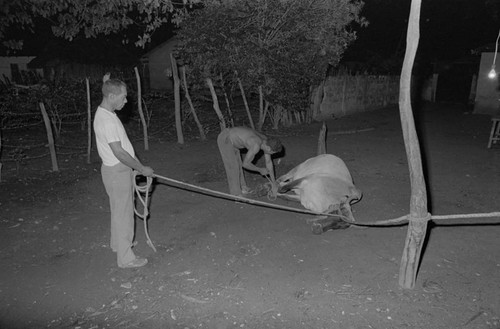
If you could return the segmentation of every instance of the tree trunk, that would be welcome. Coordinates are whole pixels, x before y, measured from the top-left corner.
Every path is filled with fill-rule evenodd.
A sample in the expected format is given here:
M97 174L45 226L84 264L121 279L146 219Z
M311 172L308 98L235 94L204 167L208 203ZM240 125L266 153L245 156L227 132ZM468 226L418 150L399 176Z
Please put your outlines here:
M251 114L248 104L243 86L243 85L240 79L238 77L238 83L241 93L244 103L245 107L249 120L251 128L255 130L255 127Z
M175 112L175 118L177 135L177 139L179 144L184 144L184 139L182 129L181 117L180 94L180 84L177 65L176 61L172 53L170 53L170 57L172 69L172 73L174 81L174 90Z
M411 104L411 79L412 69L419 41L419 23L421 0L412 0L407 35L407 43L400 81L400 88L399 103L401 122L409 169L411 188L410 211L408 230L404 249L400 266L399 277L399 283L402 288L407 289L414 289L423 243L425 241L428 217L426 186L423 174L422 164L419 143L415 127Z
M206 78L206 82L211 92L212 97L213 101L213 107L219 119L219 123L220 125L221 131L225 129L226 127L225 120L221 112L216 92L212 82L211 78Z
M190 96L186 77L185 68L184 66L181 66L180 69L182 79L184 88L185 96L189 104L191 112L193 116L193 118L198 128L200 134L200 138L202 141L206 141L206 136L203 127L200 122Z
M140 77L137 67L134 67L135 75L136 75L137 87L137 99L138 109L142 124L143 128L144 146L145 150L149 150L148 133L148 129L145 118L142 108L142 93Z

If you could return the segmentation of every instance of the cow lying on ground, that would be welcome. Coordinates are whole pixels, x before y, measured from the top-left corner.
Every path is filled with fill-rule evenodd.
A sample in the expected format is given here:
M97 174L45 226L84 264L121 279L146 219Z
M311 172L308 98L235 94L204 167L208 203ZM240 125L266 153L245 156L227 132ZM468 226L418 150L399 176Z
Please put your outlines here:
M277 179L278 196L288 199L298 201L307 209L315 212L336 214L340 217L324 216L317 216L313 222L313 233L320 234L329 229L335 229L346 228L351 225L338 218L343 217L348 220L353 222L355 221L351 209L351 204L358 202L362 196L361 191L354 186L350 172L342 159L330 154L322 154L305 161ZM290 192L295 194L284 194Z

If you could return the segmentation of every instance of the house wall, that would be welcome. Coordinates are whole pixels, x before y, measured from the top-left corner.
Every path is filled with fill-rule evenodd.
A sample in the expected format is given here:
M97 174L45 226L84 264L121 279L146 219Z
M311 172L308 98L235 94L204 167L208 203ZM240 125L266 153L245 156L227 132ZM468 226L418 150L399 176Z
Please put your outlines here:
M12 81L13 76L11 68L11 64L17 64L19 69L19 71L28 71L27 64L34 58L36 57L32 56L14 56L12 57L0 57L0 78L3 80L4 75L10 80Z
M156 90L173 90L173 81L171 77L171 70L170 53L172 53L177 44L177 40L171 40L160 45L144 56L146 57L149 74L149 88Z
M500 103L498 99L500 98L499 83L499 79L498 74L500 65L496 64L497 76L494 80L487 77L492 67L494 56L494 52L487 52L481 54L481 59L479 71L477 79L477 84L474 108L474 113L495 115L500 113L499 107ZM497 62L500 61L500 56L497 55Z

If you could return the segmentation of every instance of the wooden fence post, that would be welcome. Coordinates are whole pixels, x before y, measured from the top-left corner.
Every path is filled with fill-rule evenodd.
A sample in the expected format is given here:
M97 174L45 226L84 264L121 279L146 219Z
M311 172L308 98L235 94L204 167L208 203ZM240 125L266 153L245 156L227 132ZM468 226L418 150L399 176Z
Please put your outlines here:
M88 103L87 110L87 129L88 133L87 158L87 163L90 164L91 162L90 156L91 156L92 139L92 135L91 108L91 99L90 92L89 79L87 76L86 80L86 84L87 102Z
M41 103L40 101L39 106L41 110L45 125L47 134L48 142L52 163L52 170L55 171L59 171L58 166L56 154L54 141L52 129L50 120L48 116L44 105L42 101Z
M410 174L411 192L409 221L408 230L399 271L399 285L405 289L414 289L422 248L426 237L427 223L430 218L427 207L426 185L423 174L421 156L418 138L416 132L411 103L411 77L412 69L419 41L419 24L421 0L412 0L409 19L407 35L406 50L400 80L400 87L399 104L402 128Z
M137 97L138 109L140 116L143 128L144 143L144 147L146 151L149 150L148 133L148 129L147 125L142 108L142 93L140 77L137 67L134 67L135 75L136 75L137 87Z
M320 130L320 132L318 138L317 155L327 154L326 144L326 140L327 128L326 123L327 122L323 121L322 127Z
M175 118L177 135L177 139L179 144L184 144L184 139L182 129L181 116L180 93L180 84L178 72L177 63L172 53L170 53L171 66L172 70L172 74L174 81L174 92L175 114Z
M0 128L0 158L1 160L2 148L2 131ZM2 180L1 176L2 174L2 167L3 165L0 161L0 184Z

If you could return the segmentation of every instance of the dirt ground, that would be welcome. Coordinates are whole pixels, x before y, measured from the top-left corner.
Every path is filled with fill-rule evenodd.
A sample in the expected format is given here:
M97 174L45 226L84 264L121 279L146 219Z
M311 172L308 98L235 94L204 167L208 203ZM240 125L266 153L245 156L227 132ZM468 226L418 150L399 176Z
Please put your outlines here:
M60 173L51 173L49 158L24 164L17 176L13 162L4 163L0 188L0 328L208 328L212 329L263 328L500 328L500 218L435 221L431 223L414 290L401 290L398 284L398 271L408 226L336 230L314 236L307 221L312 216L221 199L157 182L153 191L149 224L150 236L157 249L156 253L147 245L142 220L137 221L135 253L149 259L148 266L137 269L119 269L109 245L109 206L99 171L99 159L94 152L91 164L86 164L84 156L62 160ZM451 104L427 105L415 109L425 163L431 212L435 215L500 212L500 145L486 149L491 120L488 116L467 114L463 106ZM349 168L356 184L364 193L363 199L353 206L354 215L360 223L403 216L409 211L409 175L397 108L388 108L328 121L327 151L342 158ZM191 135L181 147L172 135L156 136L146 153L140 141L135 144L137 153L161 175L215 190L226 191L225 176L216 145L216 130L209 132L209 142L202 143ZM320 123L265 133L281 138L286 148L286 155L275 165L278 176L315 154ZM260 175L247 174L252 187L266 182ZM302 207L291 202L276 201L284 205Z

